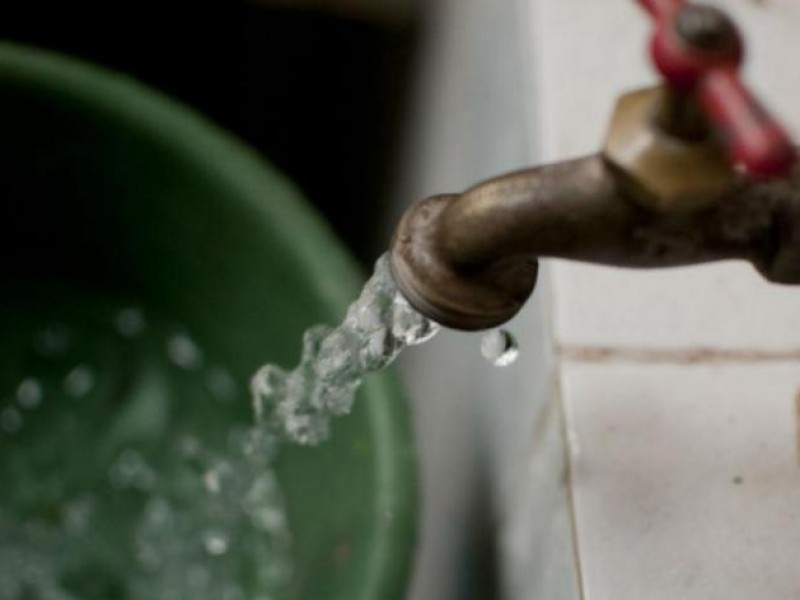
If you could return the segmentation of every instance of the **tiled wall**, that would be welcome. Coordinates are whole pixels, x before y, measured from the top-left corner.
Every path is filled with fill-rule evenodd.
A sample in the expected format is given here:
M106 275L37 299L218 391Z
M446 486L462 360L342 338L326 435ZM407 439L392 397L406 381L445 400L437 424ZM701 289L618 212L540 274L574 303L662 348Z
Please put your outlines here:
M553 262L554 342L559 352L562 400L566 415L575 534L584 598L593 599L800 598L800 571L794 558L800 551L800 464L798 460L797 400L800 389L800 289L769 285L749 265L734 263L645 273ZM543 156L556 159L596 149L614 98L621 90L648 84L653 78L642 51L648 22L630 1L532 0L536 38L528 50L539 58ZM750 53L746 77L795 133L800 132L800 35L800 4L791 0L733 0L718 3L731 11L744 29Z
M511 325L521 340L520 360L504 372L482 364L475 336L448 334L408 358L405 373L415 401L425 507L413 599L458 598L481 493L489 493L497 535L503 597L511 600L774 599L800 598L800 464L798 460L798 394L800 390L800 290L769 285L746 264L732 263L654 272L630 271L547 260L535 299ZM530 164L597 151L615 99L622 91L655 82L644 51L648 21L631 0L453 0L439 3L440 19L432 32L417 108L417 126L408 146L409 173L398 207L431 193L463 189L483 177ZM743 25L749 44L748 79L796 134L800 134L800 3L795 0L729 0L723 3Z

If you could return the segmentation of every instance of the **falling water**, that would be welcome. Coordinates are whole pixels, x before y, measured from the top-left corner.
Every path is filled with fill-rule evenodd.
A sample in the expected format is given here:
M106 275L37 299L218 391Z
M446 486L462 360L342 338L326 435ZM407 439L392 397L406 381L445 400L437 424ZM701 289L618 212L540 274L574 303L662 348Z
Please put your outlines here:
M279 596L292 579L292 543L283 494L273 466L281 443L318 444L328 436L330 418L348 413L364 375L387 367L405 347L425 342L438 331L438 326L413 310L398 293L385 256L378 260L374 273L338 327L315 325L305 332L299 365L289 372L271 364L261 368L251 380L255 423L231 428L224 444L212 447L190 431L169 439L157 458L146 446L130 445L120 448L108 467L105 486L76 490L41 518L17 519L9 507L0 505L0 600L74 600L78 598L122 597L140 599L244 600L256 593ZM42 377L34 370L12 384L5 397L0 393L0 441L12 441L47 418L48 409L69 406L81 414L104 410L102 357L85 354L77 340L88 334L79 323L54 323L34 336L33 347L55 377ZM161 348L161 358L175 376L189 377L202 400L227 404L243 400L237 380L198 345L184 327L164 327L138 307L127 307L108 317L104 336L114 335L120 351L129 352L140 345ZM126 502L140 505L133 522L117 522L123 546L114 550L130 557L121 573L105 568L102 557L83 551L104 544L104 516Z
M366 374L383 369L393 362L404 348L426 342L437 333L439 326L414 310L399 293L391 274L387 255L383 255L376 263L374 274L364 287L359 298L350 306L342 323L334 328L322 325L313 326L304 333L300 363L290 372L271 364L261 367L252 379L251 388L256 419L261 427L295 443L314 446L328 437L331 417L350 413L354 395Z

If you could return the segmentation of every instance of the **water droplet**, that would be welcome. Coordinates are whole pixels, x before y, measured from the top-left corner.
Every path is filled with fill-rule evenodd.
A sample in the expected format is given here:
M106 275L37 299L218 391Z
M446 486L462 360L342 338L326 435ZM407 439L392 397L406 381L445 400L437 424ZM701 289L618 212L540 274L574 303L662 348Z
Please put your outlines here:
M217 469L211 469L205 473L203 478L204 486L207 492L211 494L218 494L221 489L221 485L220 474Z
M222 532L214 530L205 533L204 538L204 546L207 553L213 556L220 556L226 553L228 549L228 537Z
M488 361L495 366L504 367L510 365L517 359L519 352L517 341L511 333L504 329L496 329L484 335L481 341L481 352L484 357Z
M161 557L157 550L152 545L140 540L137 543L135 556L140 566L147 571L157 571L161 566ZM141 532L139 532L140 537L144 538L145 534Z
M202 361L202 355L200 349L190 337L183 333L178 333L173 335L168 339L166 349L168 358L176 365L182 368L189 370L198 368Z
M35 378L29 377L22 380L17 389L17 401L20 406L27 409L34 409L41 405L43 395L41 383Z
M0 412L0 425L6 433L12 434L20 430L24 421L22 415L16 408L9 407Z
M74 398L80 398L85 396L94 388L95 378L94 371L89 367L85 365L79 365L70 371L66 376L63 382L63 389L66 394Z
M146 326L146 320L141 309L134 307L131 307L120 310L115 317L115 326L120 335L127 338L135 338L142 334Z

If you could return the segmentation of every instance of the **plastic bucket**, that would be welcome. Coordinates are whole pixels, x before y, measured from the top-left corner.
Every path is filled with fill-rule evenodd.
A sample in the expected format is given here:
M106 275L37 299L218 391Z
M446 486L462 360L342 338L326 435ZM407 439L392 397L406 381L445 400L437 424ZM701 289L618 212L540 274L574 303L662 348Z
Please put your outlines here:
M317 322L336 323L357 292L360 279L343 249L288 182L251 151L186 108L123 76L39 50L0 44L0 366L0 408L7 427L0 429L0 507L20 522L57 512L60 496L76 489L100 490L107 486L110 450L132 442L158 462L158 447L172 436L189 433L212 447L231 426L252 419L245 391L250 374L265 360L290 367L298 359L303 328ZM316 449L288 448L277 464L293 536L294 578L288 597L329 599L400 598L405 594L414 537L414 472L407 408L392 377L373 376L363 387L353 414L336 422L331 441ZM113 337L89 336L85 351L96 375L92 391L103 399L90 411L44 396L33 411L16 405L12 392L30 391L29 375L36 369L39 387L50 385L47 373L59 370L31 350L31 332L73 319L103 320L127 305L191 331L206 360L224 366L241 392L241 401L214 404L199 397L203 370L174 373L160 366L163 347L153 343L119 351ZM97 555L110 557L125 543L123 522L141 509L134 500L97 526L108 530L98 537L110 550L95 549ZM58 338L51 336L43 341L58 351ZM13 415L22 415L26 424L14 423Z

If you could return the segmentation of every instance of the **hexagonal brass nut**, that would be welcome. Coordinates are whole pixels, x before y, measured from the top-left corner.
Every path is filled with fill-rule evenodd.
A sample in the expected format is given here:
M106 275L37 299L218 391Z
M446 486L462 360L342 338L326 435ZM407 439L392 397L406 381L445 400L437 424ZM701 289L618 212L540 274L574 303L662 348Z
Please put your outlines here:
M687 212L704 208L714 203L732 187L735 173L719 145L705 141L693 143L666 134L656 126L654 116L663 93L659 87L624 94L617 102L603 149L604 156L620 175L622 183L627 187L636 201L661 212Z

